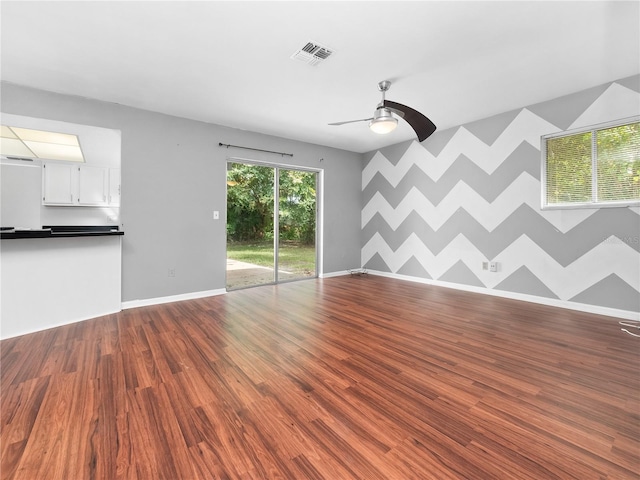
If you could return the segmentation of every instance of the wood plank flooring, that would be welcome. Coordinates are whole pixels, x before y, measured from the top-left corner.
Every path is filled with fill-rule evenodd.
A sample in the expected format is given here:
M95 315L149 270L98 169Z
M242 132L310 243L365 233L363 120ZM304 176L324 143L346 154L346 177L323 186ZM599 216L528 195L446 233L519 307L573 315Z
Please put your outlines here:
M617 319L372 276L344 276L242 290L215 297L135 309L1 342L1 479L155 479L393 479L640 479L640 340L621 332Z

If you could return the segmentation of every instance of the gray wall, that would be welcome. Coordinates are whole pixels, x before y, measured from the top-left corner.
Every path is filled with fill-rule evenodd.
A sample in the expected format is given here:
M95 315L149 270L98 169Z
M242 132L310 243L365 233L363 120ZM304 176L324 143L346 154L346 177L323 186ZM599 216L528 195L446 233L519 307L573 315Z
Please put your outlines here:
M361 155L350 152L268 136L78 97L64 95L3 83L1 92L2 112L116 129L122 132L122 197L121 218L125 233L123 240L123 287L122 298L123 302L225 289L226 233L224 216L226 197L226 160L230 156L320 169L324 170L323 261L321 268L324 275L360 266L360 201ZM294 158L219 147L218 142L292 153ZM215 222L211 216L214 210L221 211L221 219ZM168 277L168 268L175 268L175 277Z
M632 312L640 311L640 211L638 207L558 210L541 210L541 165L540 136L640 114L640 77L636 76L436 133L424 142L404 143L365 155L362 182L362 262L364 267L381 272L498 293L540 297L554 304L576 303ZM499 272L483 271L482 262L499 261Z

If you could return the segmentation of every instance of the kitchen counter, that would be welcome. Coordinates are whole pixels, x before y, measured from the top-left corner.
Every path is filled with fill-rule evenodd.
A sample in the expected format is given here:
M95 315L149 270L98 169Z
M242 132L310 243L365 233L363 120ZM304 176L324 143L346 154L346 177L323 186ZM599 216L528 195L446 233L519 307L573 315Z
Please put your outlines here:
M119 230L119 226L43 226L43 229L14 229L2 230L0 233L0 239L4 240L11 239L48 238L73 237L106 236L111 236L124 235L124 231Z
M123 231L113 227L56 227L46 226L42 229L2 233L0 281L0 338L8 338L121 311L121 247ZM27 239L6 241L18 238Z

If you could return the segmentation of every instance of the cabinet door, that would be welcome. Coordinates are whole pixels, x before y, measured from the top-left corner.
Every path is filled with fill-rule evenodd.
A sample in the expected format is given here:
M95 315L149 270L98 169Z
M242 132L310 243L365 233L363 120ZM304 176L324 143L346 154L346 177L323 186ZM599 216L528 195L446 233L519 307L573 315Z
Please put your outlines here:
M78 200L79 205L107 205L107 186L108 176L107 178L108 169L103 167L85 166L79 167Z
M121 189L120 186L120 169L116 168L109 168L109 193L108 202L110 206L119 206L120 204Z
M43 174L43 204L62 205L73 205L77 200L75 197L75 182L76 166L53 163L45 163L42 170Z

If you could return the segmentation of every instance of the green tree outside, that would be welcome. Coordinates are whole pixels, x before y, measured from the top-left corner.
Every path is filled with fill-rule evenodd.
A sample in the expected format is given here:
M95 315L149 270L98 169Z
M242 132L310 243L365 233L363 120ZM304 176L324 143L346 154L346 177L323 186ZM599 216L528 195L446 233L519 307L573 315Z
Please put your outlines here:
M546 174L547 204L556 204L590 203L593 199L593 155L596 155L597 202L606 202L630 200L640 200L640 122L605 129L585 132L568 136L551 138L547 140Z
M274 222L274 168L248 164L232 163L228 167L227 180L227 239L232 242L261 242L273 240ZM306 245L314 245L316 230L316 174L304 171L279 169L279 237L281 241L297 242Z

